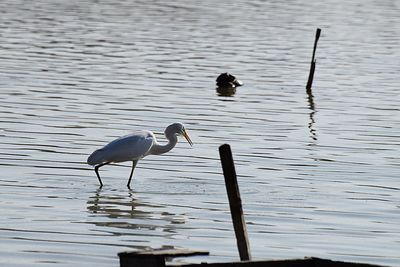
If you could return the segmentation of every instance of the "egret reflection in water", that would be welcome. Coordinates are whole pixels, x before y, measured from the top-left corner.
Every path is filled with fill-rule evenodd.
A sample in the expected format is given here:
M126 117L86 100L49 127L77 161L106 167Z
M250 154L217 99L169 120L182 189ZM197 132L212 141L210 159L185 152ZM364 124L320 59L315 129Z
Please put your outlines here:
M181 215L175 214L170 212L171 208L167 211L161 211L165 206L145 202L133 197L133 192L125 193L124 194L114 191L106 191L99 189L87 200L87 211L95 216L96 219L90 222L98 226L114 228L114 230L109 229L105 231L115 233L115 228L130 229L140 229L144 231L148 230L153 231L161 227L164 231L175 232L176 226L185 223L185 217ZM164 221L164 225L159 223Z

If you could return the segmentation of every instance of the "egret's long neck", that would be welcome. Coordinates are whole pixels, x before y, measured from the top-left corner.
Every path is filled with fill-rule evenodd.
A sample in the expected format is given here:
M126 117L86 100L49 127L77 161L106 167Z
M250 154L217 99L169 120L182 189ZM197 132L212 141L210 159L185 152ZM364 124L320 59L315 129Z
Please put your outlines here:
M173 148L174 148L177 143L178 140L176 136L174 135L167 137L169 141L167 144L163 145L159 144L156 140L151 150L151 154L157 155L165 153L169 151Z

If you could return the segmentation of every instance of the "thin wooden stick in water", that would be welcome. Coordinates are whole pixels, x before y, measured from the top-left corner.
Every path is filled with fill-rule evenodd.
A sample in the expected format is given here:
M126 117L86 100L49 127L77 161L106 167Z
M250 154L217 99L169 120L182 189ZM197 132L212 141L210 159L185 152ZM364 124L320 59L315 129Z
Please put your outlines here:
M229 144L225 144L219 147L219 151L224 175L227 192L229 201L232 219L235 233L237 241L237 244L241 261L246 261L251 260L251 257L249 245L246 226L243 213L241 200L233 159L231 150Z
M317 45L321 33L321 29L317 28L316 33L314 45L312 57L311 62L310 71L307 84L306 87L308 95L309 94L311 93L311 89L314 75L315 67L316 63L315 56Z

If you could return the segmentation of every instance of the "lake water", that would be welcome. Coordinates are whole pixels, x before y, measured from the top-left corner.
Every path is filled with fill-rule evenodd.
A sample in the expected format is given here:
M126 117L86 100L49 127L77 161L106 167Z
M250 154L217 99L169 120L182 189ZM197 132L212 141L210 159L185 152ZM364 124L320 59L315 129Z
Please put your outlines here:
M400 266L400 95L400 1L348 1L338 0L316 1L172 1L49 1L1 1L0 5L0 266L119 266L117 253L126 250L168 246L210 250L210 258L195 258L187 261L230 261L238 258L218 151L220 144L229 143L233 149L253 259L279 259L309 256ZM115 138L138 129L152 129L162 143L166 141L163 132L167 125L177 121L184 122L194 143L192 148L183 140L170 152L162 156L149 156L138 163L130 191L126 186L131 163L105 166L101 170L104 186L100 191L94 171L85 163L89 153ZM221 96L216 92L215 79L221 72L230 72L245 83L231 96ZM317 62L312 95L308 96L305 91L316 27L323 29L316 54Z

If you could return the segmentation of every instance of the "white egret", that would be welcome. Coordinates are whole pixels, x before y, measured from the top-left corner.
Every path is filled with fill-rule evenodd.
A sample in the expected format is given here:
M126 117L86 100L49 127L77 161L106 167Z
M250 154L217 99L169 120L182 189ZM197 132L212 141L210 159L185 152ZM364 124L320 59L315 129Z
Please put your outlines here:
M133 173L138 160L148 155L159 155L167 152L174 148L178 141L177 136L182 135L192 147L193 144L182 123L173 123L166 128L164 133L169 142L164 145L158 143L154 134L150 131L139 131L119 138L111 142L102 148L95 151L88 157L87 162L88 164L93 166L100 183L100 187L104 186L97 170L101 167L108 164L128 161L132 161L132 168L127 185L130 189L130 184Z

